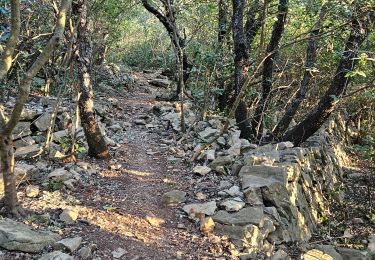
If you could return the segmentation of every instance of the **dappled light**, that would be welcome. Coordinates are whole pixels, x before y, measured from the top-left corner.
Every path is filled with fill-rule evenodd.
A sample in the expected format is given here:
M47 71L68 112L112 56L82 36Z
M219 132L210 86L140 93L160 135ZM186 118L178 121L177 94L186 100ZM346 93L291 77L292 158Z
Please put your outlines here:
M375 259L375 52L375 6L373 1L249 0L48 0L38 1L0 0L0 259L79 260L121 259L126 260L171 259L208 260Z

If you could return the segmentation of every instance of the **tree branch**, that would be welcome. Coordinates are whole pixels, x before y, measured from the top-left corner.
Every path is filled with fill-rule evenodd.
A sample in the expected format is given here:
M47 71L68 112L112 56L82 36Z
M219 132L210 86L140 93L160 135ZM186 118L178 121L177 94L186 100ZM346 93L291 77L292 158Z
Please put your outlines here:
M20 17L20 0L11 0L11 29L9 38L5 47L4 53L3 54L0 59L0 80L2 80L6 75L11 67L13 59L12 59L15 49L18 44L21 24Z
M45 47L42 53L38 57L28 70L20 83L19 88L19 92L17 97L16 102L9 120L0 134L9 135L11 133L18 122L24 106L30 92L30 86L33 78L50 58L53 52L57 47L60 43L63 36L63 33L65 28L67 12L68 12L71 6L72 0L62 0L57 20L54 34Z

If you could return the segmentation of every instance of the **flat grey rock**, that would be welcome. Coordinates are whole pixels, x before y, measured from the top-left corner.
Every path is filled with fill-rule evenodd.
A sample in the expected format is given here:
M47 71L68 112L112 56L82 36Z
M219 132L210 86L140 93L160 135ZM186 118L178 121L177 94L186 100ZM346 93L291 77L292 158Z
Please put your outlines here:
M211 202L203 203L189 204L184 206L183 209L188 215L200 213L210 216L214 214L217 208L216 202L214 201L209 201Z
M8 219L0 219L0 247L13 251L18 251L32 253L37 253L47 246L53 245L56 241L60 239L59 235L51 232L34 231L28 226L22 223L18 222Z
M235 213L227 213L229 212L223 210L219 211L213 216L213 220L221 224L232 225L242 225L253 224L258 226L262 226L264 221L263 207L246 207L248 208L244 208L239 211Z
M61 240L57 242L57 245L63 249L67 249L71 252L73 252L78 249L82 242L82 237L76 237L72 238L66 238Z
M161 199L161 203L166 206L173 205L181 203L185 201L186 193L187 192L177 190L174 190L164 193Z

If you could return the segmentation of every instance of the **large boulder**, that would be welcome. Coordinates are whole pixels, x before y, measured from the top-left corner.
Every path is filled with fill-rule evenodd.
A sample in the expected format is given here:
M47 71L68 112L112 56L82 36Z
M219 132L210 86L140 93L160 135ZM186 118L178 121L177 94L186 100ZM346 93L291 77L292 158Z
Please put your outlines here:
M0 219L0 247L13 251L19 251L31 253L37 253L47 246L53 245L57 241L60 239L59 235L51 232L34 231L28 226L22 223L17 222L9 219Z

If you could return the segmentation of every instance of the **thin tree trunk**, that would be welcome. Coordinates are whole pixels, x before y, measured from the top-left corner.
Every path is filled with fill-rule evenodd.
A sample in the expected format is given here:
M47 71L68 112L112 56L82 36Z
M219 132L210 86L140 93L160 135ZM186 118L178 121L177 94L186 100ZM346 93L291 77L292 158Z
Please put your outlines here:
M165 0L161 1L164 6L166 10L166 14L164 15L157 9L150 4L147 0L142 0L142 3L146 10L155 16L163 25L167 31L174 47L176 51L179 47L182 51L183 78L185 86L190 76L190 72L194 65L189 61L188 56L186 52L186 45L185 38L181 34L179 30L175 31L177 27L175 17L175 13L173 9L173 2L169 4L169 1ZM181 85L177 83L176 95L178 96L181 92ZM181 54L175 53L176 56ZM178 68L177 60L176 65Z
M234 93L236 98L241 91L243 85L246 79L249 67L249 54L248 52L249 48L248 44L246 40L244 29L243 17L245 1L243 0L233 0L233 19L232 17L233 29L234 53L235 53L234 64L235 68L234 75ZM246 102L243 98L239 104L235 114L236 121L241 132L241 138L248 138L249 128L248 114Z
M7 74L12 65L14 51L18 44L20 32L21 23L20 16L20 0L11 0L11 29L9 38L5 47L4 52L1 57L0 62L0 80L2 80Z
M314 67L316 59L316 45L317 37L320 31L321 25L324 19L327 10L325 4L321 9L319 16L314 29L311 33L307 48L306 54L305 71L299 88L294 98L287 107L283 116L275 128L273 134L277 139L281 138L287 129L291 121L295 115L300 105L305 98L312 75L311 69Z
M218 45L219 60L218 61L218 77L217 75L218 88L223 91L218 97L218 106L221 111L224 111L227 105L228 98L228 93L225 86L225 82L223 73L224 67L224 44L227 32L228 21L227 20L228 10L228 6L225 0L219 0L218 3Z
M16 192L16 188L14 172L14 159L11 133L18 123L23 109L30 92L30 86L33 78L50 58L55 49L59 46L64 32L67 13L70 9L71 5L71 0L62 0L57 20L54 34L45 47L42 52L31 66L26 72L18 87L18 94L14 108L8 121L5 118L0 112L0 143L1 171L4 179L5 193L3 201L4 202L5 210L10 216L19 217L21 212L18 206L18 202Z
M19 213L17 211L18 206L18 202L16 190L16 179L14 169L14 163L13 144L12 135L0 135L0 156L1 160L0 169L3 177L4 189L4 196L2 200L5 211L11 216L19 217Z
M78 74L78 82L80 93L81 91L79 101L78 100L82 127L83 127L89 149L88 155L97 158L107 158L109 155L108 147L97 123L94 106L94 97L90 74L91 73L92 59L92 48L89 29L88 26L86 0L80 0L78 4L78 16L79 14L77 41L78 39L78 44L79 56L77 60Z
M301 122L292 129L286 132L282 140L293 142L297 146L306 140L316 132L324 123L335 109L340 98L343 94L350 81L350 77L346 77L347 73L353 71L355 64L355 59L357 56L357 51L359 47L369 34L369 28L375 21L375 17L370 15L362 20L354 20L352 23L352 31L346 43L345 49L336 71L335 75L331 83L331 85L316 107Z
M263 66L262 79L262 95L257 107L253 118L251 122L251 131L250 135L254 138L258 138L262 131L263 120L264 112L269 102L270 94L272 89L273 81L273 72L275 59L277 55L277 49L279 45L284 29L288 8L288 0L279 0L277 20L274 24L272 33L271 38L269 44L267 48L267 53L273 53L266 58Z

